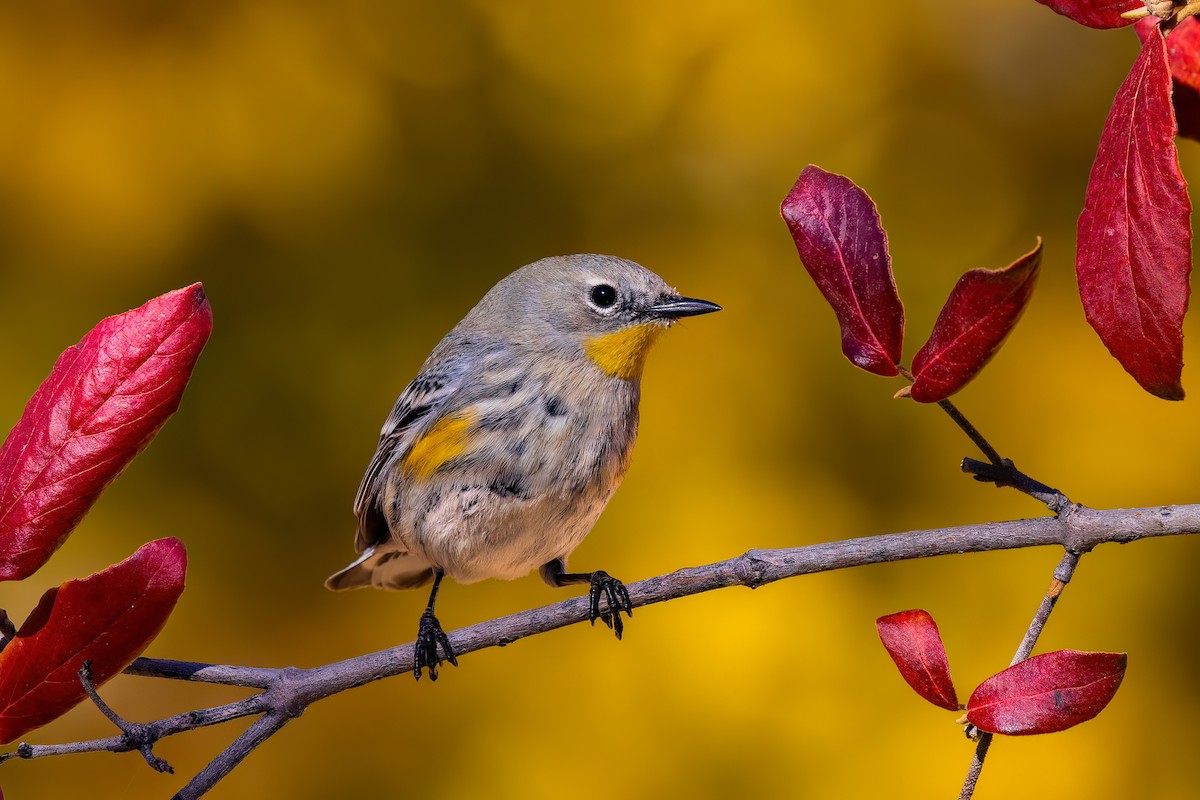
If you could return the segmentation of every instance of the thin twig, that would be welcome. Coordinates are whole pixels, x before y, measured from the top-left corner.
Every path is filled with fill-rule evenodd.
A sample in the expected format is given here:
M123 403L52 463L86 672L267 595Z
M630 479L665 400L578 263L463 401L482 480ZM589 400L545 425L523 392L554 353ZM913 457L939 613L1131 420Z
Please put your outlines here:
M1054 573L1054 577L1035 614L1010 664L1014 665L1028 658L1032 652L1052 611L1053 611L1064 588L1071 579L1078 564L1081 554L1076 552L1066 551Z
M960 800L970 800L973 796L992 738L992 734L984 733L978 738L974 755L965 781L959 796Z
M950 417L992 463L998 467L1003 466L1004 460L981 433L949 399L944 399L937 402L938 406ZM898 373L912 385L916 380L912 372L906 367L898 365ZM912 386L906 386L895 395L898 397L908 397Z
M208 726L219 724L247 716L262 714L270 709L265 694L259 694L242 700L220 706L183 713L145 724L152 728L158 739ZM14 759L26 760L88 752L126 752L130 749L123 735L63 744L41 745L20 744L17 750L0 754L0 763Z
M938 402L938 406L952 419L980 450L991 463L997 466L1002 466L1004 461L997 451L993 448L987 440L950 400L944 399Z
M1054 576L1010 664L1012 666L1028 658L1031 654L1039 638L1067 583L1071 580L1078 565L1082 553L1067 549L1054 572ZM960 800L971 800L982 769L994 734L983 732L978 735L977 745L960 795Z
M94 704L122 733L121 737L126 749L139 751L149 766L157 772L164 772L174 774L174 770L167 761L156 756L153 752L153 746L159 737L151 726L127 721L114 710L99 695L94 684L91 660L85 660L77 674L84 691Z
M1056 514L1066 513L1071 507L1071 501L1060 491L1032 478L1019 470L1011 460L1003 459L999 465L964 457L961 465L962 471L973 475L976 481L993 483L997 488L1012 487L1046 504L1048 508Z

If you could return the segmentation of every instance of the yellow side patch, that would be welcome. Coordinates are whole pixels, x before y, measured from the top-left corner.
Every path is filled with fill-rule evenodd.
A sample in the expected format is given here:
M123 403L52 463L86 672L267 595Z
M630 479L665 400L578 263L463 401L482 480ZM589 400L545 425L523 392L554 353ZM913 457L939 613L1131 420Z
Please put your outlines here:
M463 453L469 444L469 434L476 421L474 415L467 413L460 413L439 419L427 433L413 444L403 462L403 469L412 476L423 479L430 476L449 460Z
M642 323L615 332L587 338L583 344L584 351L602 371L611 376L629 380L641 377L647 356L651 346L665 329L663 325L652 323Z

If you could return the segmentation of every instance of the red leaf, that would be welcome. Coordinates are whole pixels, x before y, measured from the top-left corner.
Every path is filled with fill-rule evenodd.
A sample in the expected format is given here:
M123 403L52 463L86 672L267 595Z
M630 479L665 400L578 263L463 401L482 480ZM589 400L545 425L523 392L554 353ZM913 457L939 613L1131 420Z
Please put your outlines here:
M1171 74L1174 79L1194 89L1200 89L1200 25L1194 17L1189 17L1175 27L1165 39ZM1154 30L1159 27L1159 20L1152 17L1138 21L1135 31L1144 44Z
M1170 80L1162 35L1150 35L1115 99L1103 133L1087 189L1086 202L1078 223L1077 279L1087 318L1111 353L1146 390L1167 400L1182 400L1182 322L1188 304L1191 257L1190 200L1177 163Z
M950 676L947 657L936 623L926 611L917 609L901 612L878 618L877 629L884 645L906 682L922 697L935 705L950 710L957 710L959 706L955 689Z
M1093 718L1112 700L1123 679L1128 657L1123 653L1100 653L1060 650L1027 659L984 681L973 693L967 705L967 720L981 730L1008 735L1025 735L1054 732L1069 728Z
M1036 0L1060 14L1088 27L1105 29L1122 27L1133 24L1134 20L1121 18L1121 13L1146 7L1138 0Z
M160 632L184 587L186 553L183 544L172 537L147 543L125 560L85 579L69 581L47 592L0 656L0 742L9 742L54 719L79 703L86 695L76 674L85 660L92 660L94 683L98 686L127 667Z
M1039 273L1042 247L1040 239L1035 248L1002 270L975 269L964 274L953 289L936 322L929 339L914 358L912 368L915 378L911 391L912 398L921 402L937 402L956 392L972 379L993 356L1021 316L1030 298Z
M873 202L866 193L847 178L829 173L811 165L804 169L782 204L781 212L794 240L802 262L837 316L842 332L842 351L852 363L870 372L888 377L897 375L903 338L904 314L892 273L886 235Z
M103 320L78 343L62 353L48 377L30 399L23 414L0 449L0 580L23 579L37 570L63 542L104 489L151 439L177 407L197 358L212 328L211 310L199 283L159 297L134 310Z
M1173 81L1172 100L1178 127L1178 135L1200 141L1200 23L1193 17L1189 17L1179 24L1166 39L1168 60ZM1159 25L1159 21L1152 17L1138 21L1135 30L1143 43Z

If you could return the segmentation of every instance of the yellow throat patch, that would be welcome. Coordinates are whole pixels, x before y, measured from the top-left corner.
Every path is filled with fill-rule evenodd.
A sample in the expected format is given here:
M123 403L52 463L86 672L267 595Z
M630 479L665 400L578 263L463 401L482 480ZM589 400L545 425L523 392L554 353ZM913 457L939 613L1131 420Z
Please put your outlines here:
M427 478L437 471L444 463L464 452L470 441L470 432L476 421L475 416L467 411L439 419L426 434L414 443L403 461L403 469L411 475L422 479Z
M602 371L611 376L627 380L633 380L641 377L650 347L667 327L654 323L642 323L610 333L586 338L583 343L583 350Z

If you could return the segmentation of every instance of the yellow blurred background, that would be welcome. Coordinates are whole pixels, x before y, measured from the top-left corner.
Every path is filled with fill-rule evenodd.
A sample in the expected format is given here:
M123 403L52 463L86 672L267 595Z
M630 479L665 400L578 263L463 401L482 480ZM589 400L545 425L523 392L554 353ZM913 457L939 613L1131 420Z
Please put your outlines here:
M858 7L776 0L557 2L157 2L124 0L92 5L55 0L0 9L0 428L9 428L58 353L100 319L200 279L214 304L216 328L177 416L106 495L63 550L33 580L1 587L0 602L19 621L47 586L106 567L152 537L179 536L190 550L189 588L149 655L262 666L312 666L412 640L425 592L329 594L321 580L352 556L350 502L388 408L434 344L500 276L544 255L604 251L641 261L686 293L722 303L724 313L683 324L660 344L645 377L642 433L629 477L573 563L631 581L764 548L1039 514L1033 500L971 482L957 468L971 446L936 409L890 399L900 384L857 372L840 356L835 320L804 273L776 209L806 163L851 176L879 203L909 319L909 359L962 270L1004 265L1045 237L1044 275L1029 311L1003 352L957 400L996 446L1033 475L1098 508L1196 502L1197 401L1169 405L1138 390L1086 326L1073 284L1074 225L1106 109L1138 47L1133 33L1086 31L1029 0L886 3ZM1043 549L878 566L687 599L637 611L622 642L583 625L467 657L435 684L400 676L316 704L219 784L212 797L732 797L954 797L972 752L948 713L923 703L902 684L873 630L877 615L923 606L940 622L961 696L1008 662L1061 554ZM976 796L996 798L1052 792L1058 798L1190 796L1192 743L1179 726L1200 711L1195 679L1198 542L1185 539L1106 547L1084 559L1039 647L1130 651L1129 674L1113 705L1096 720L1062 734L996 742ZM96 754L4 766L0 782L9 798L169 796L245 727L233 724L169 738L156 749L179 773L157 776L134 755ZM567 597L530 579L447 587L438 611L449 629ZM129 719L150 719L242 696L230 689L119 677L103 693ZM111 735L97 710L85 705L28 738L40 744ZM1181 144L1184 174L1200 174L1195 144Z

